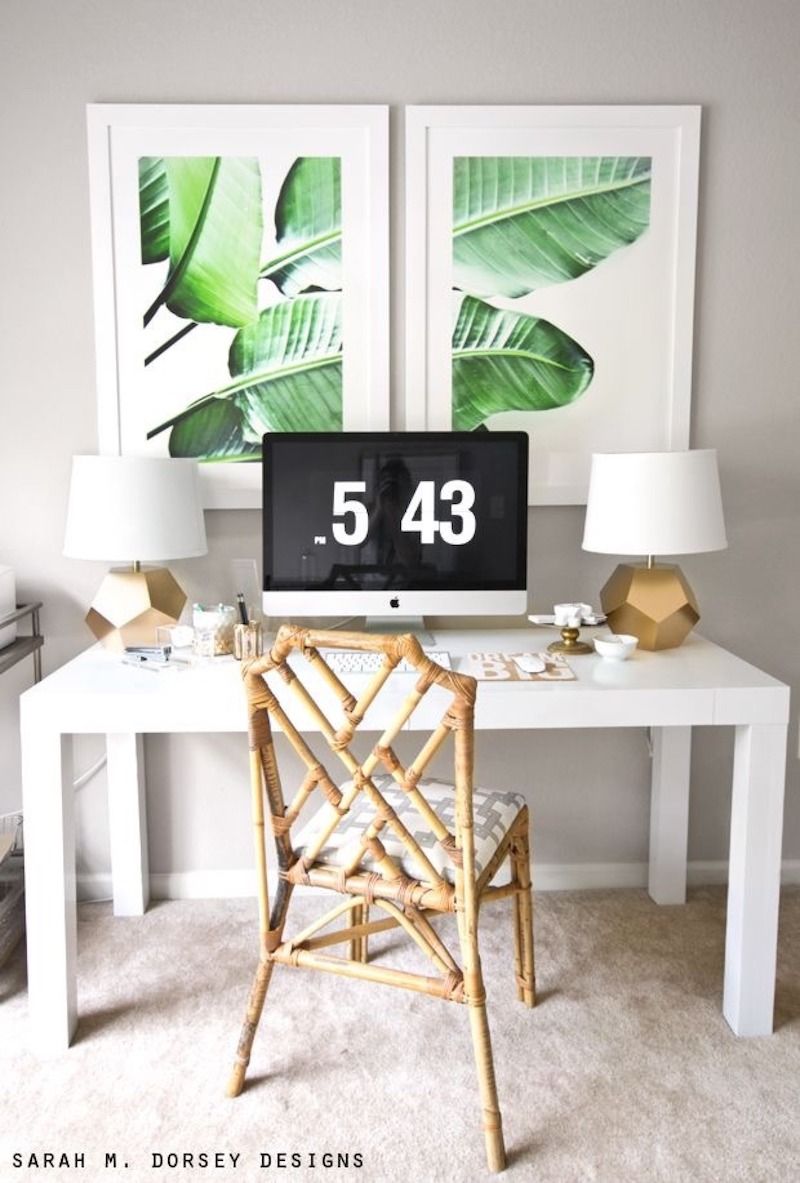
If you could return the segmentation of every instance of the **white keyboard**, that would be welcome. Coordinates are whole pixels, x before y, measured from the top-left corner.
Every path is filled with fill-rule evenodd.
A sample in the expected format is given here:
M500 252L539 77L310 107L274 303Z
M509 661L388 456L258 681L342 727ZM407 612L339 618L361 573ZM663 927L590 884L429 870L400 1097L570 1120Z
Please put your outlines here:
M378 671L383 663L383 654L379 652L340 650L321 650L322 655L332 671L338 675L353 674L372 674ZM425 654L447 670L451 668L449 652L425 649ZM414 667L404 659L395 668L401 672L415 672Z

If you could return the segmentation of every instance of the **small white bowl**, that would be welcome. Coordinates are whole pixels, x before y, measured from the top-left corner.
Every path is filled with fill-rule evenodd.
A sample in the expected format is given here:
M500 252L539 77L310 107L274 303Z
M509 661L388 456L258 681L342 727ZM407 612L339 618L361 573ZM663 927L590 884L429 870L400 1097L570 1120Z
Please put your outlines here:
M605 659L621 661L626 660L632 655L638 644L638 638L632 635L620 634L605 634L594 638L594 645L598 654Z

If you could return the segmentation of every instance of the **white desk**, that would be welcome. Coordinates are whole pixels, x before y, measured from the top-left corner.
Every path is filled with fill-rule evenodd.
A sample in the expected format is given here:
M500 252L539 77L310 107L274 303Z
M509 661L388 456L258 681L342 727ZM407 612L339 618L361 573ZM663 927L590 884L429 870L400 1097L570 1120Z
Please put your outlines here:
M594 655L571 659L576 681L543 683L480 683L476 711L477 729L652 727L654 739L651 797L649 893L658 904L685 902L691 727L707 725L734 726L735 736L723 1013L737 1035L767 1034L772 1031L789 688L708 641L692 636L680 648L657 653L638 653L627 663L605 663ZM77 1025L76 962L77 941L71 738L76 733L105 733L107 746L114 912L119 915L142 914L149 900L142 734L151 733L245 731L245 707L237 663L225 660L179 673L157 674L122 665L119 659L95 646L26 692L21 699L22 761L25 837L29 1003L34 1042L42 1052L66 1049ZM476 651L518 652L545 648L553 631L523 629L514 631L438 633L437 645L450 651L456 669L458 655ZM441 715L435 686L411 720L415 730L431 726Z

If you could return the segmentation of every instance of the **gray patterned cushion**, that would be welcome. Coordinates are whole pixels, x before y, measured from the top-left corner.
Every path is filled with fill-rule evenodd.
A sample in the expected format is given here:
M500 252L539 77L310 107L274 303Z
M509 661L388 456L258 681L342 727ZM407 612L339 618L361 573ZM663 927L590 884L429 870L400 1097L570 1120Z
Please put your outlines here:
M473 795L475 856L478 877L488 864L526 802L520 794L475 788ZM454 869L406 794L387 776L375 776L373 781L425 853L432 864L448 882L454 883ZM358 852L361 835L375 815L374 809L362 791L318 855L316 862L337 866L347 864ZM433 779L420 779L419 787L427 801L451 832L455 833L455 798L453 785ZM387 851L411 878L420 878L422 871L387 823L379 837ZM323 809L314 814L295 837L295 847L299 854L312 842L327 811ZM363 853L361 863L367 871L375 868L369 853ZM346 782L341 788L345 792L352 782Z

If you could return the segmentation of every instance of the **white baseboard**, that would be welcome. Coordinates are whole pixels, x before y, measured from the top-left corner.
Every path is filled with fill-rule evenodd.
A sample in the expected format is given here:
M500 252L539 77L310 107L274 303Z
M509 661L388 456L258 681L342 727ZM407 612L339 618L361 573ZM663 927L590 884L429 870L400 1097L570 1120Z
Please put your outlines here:
M728 883L728 863L724 860L717 861L700 861L690 862L687 867L687 886L691 887L700 886L723 885ZM782 882L783 880L783 867L782 869Z
M578 890L607 888L643 888L647 886L648 868L646 862L623 863L533 864L534 887L536 891ZM151 895L155 899L241 898L256 897L255 872L249 869L229 869L150 874ZM695 861L688 864L687 880L690 887L726 884L728 862L720 861ZM112 894L111 875L107 873L77 875L78 899L85 900L111 899ZM800 885L800 860L783 860L781 877L782 885Z
M542 864L534 861L532 870L534 890L545 892L549 891L609 888L639 888L646 887L648 879L647 863L589 863L567 864Z
M699 861L689 862L687 870L687 882L689 887L728 884L728 863L724 860L717 861ZM800 885L800 860L794 859L784 859L781 865L781 886Z
M156 899L232 898L249 897L255 898L257 894L256 877L254 869L229 869L225 870L195 871L166 873L154 873L150 875L151 895Z
M150 873L150 891L152 899L253 898L257 895L255 873L253 869L231 869L227 870L202 870L186 872ZM77 878L77 894L80 901L99 901L112 899L112 878L110 873L79 874Z
M110 872L96 873L80 873L76 875L77 895L78 901L87 901L98 902L112 899L112 878Z

